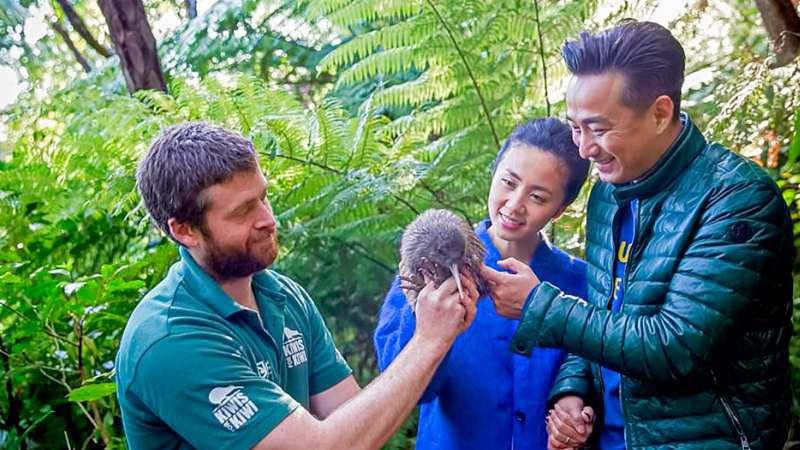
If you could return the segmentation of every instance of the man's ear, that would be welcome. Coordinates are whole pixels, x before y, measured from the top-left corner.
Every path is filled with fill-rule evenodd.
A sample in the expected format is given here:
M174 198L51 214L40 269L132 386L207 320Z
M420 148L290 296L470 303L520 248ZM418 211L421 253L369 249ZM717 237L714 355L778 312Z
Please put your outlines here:
M673 115L674 103L668 95L660 95L651 106L654 120L656 125L657 132L660 134L665 132L673 123Z
M199 244L199 229L191 225L178 221L174 218L170 218L167 223L171 234L177 241L189 249L197 247Z

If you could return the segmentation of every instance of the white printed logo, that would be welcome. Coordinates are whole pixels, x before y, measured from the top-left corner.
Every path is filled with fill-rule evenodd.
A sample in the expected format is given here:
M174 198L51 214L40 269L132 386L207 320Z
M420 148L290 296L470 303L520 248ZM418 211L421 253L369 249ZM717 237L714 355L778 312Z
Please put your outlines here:
M284 327L284 341L283 346L288 368L293 368L308 361L304 342L302 334L300 332Z
M257 371L259 376L264 379L269 379L271 375L271 367L267 361L258 361L256 364Z
M239 429L243 425L258 411L258 407L242 392L242 386L234 386L230 385L225 387L218 387L213 389L209 394L209 401L217 406L214 408L213 413L217 420L230 431L234 431Z

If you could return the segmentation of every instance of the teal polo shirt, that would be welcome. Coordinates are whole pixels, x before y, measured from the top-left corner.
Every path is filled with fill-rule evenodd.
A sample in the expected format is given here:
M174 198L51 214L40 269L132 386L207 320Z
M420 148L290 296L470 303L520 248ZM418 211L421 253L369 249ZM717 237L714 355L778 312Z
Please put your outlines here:
M261 314L238 305L196 263L186 249L180 248L181 259L171 267L166 277L142 299L133 312L123 334L116 360L116 380L125 433L131 449L195 448L222 449L245 449L254 446L298 406L309 407L309 397L331 388L350 374L351 370L335 346L332 338L311 298L297 283L271 270L259 272L253 276L253 290Z

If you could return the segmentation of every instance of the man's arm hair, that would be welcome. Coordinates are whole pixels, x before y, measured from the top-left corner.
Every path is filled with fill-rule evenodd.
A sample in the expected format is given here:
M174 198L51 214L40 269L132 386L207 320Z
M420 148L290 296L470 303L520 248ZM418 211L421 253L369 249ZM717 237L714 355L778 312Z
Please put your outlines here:
M362 391L352 397L322 420L316 418L304 408L297 408L265 436L254 448L258 450L273 449L377 449L387 441L399 428L415 405L456 336L470 325L476 313L475 303L478 298L477 288L472 280L462 278L462 285L466 286L467 298L461 301L454 279L450 278L435 289L431 282L420 292L417 305L417 328L413 337L389 367Z
M318 394L311 396L309 400L310 404L310 412L316 417L320 419L326 418L336 409L349 399L358 394L361 390L352 374L330 388Z
M255 450L280 449L377 449L397 431L415 405L445 353L445 349L437 348L415 336L387 369L361 392L350 399L321 421L303 408L297 408L255 446Z

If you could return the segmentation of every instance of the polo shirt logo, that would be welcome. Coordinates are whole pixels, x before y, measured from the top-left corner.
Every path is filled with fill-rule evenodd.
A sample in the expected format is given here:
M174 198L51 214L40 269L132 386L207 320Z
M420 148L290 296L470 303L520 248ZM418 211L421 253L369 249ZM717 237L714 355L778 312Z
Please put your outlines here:
M284 327L284 341L283 346L288 368L292 368L304 363L307 362L307 355L302 334L300 332Z
M271 367L267 361L257 361L256 365L257 370L259 378L266 379L270 378L271 372Z
M242 386L236 386L231 385L224 387L218 387L211 390L208 397L210 402L217 405L213 411L214 416L224 427L230 431L236 431L258 412L258 407L242 392Z

